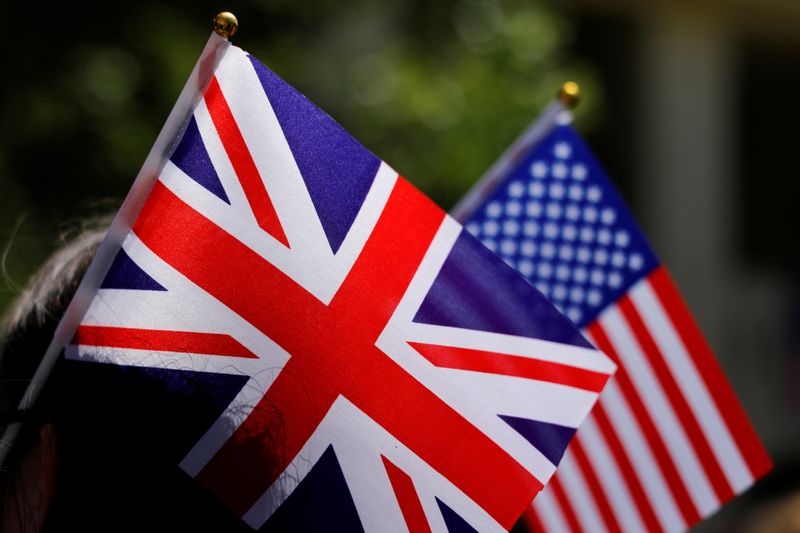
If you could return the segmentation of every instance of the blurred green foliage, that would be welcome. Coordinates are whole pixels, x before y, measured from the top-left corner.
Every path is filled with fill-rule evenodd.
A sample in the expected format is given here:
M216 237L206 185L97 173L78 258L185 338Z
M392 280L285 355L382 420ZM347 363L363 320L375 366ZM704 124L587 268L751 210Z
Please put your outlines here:
M562 80L577 79L590 97L579 110L581 115L592 115L600 91L592 69L568 53L572 27L555 2L511 0L457 0L385 2L359 0L331 2L266 0L224 5L239 17L240 31L233 41L259 58L324 109L367 146L446 208L454 203L552 97ZM4 79L0 101L0 237L4 283L0 287L0 309L23 286L30 273L57 245L61 235L91 213L113 211L125 195L210 32L210 19L221 7L207 2L176 1L167 4L146 0L134 4L93 7L73 3L48 6L27 15L27 26L3 33Z

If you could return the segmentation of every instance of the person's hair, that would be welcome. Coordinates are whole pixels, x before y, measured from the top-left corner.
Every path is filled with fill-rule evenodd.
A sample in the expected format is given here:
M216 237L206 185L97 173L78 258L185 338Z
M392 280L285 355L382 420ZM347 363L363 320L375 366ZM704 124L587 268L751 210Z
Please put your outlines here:
M177 466L182 457L155 452L184 439L185 425L174 421L186 411L167 406L176 385L158 380L146 369L131 369L67 360L62 357L44 386L39 400L23 421L23 429L0 472L0 513L11 503L20 521L42 510L27 509L31 502L19 501L16 474L21 459L39 437L39 429L45 421L54 428L56 446L47 452L56 454L57 471L52 506L48 511L45 531L139 531L143 529L212 531L249 531L241 520L228 512ZM54 332L105 234L110 218L101 218L82 224L37 272L4 317L0 346L0 402L5 412L14 411L52 338ZM193 402L203 405L204 398L187 397L179 407L183 408ZM183 378L182 386L192 385L191 378ZM0 515L0 527L9 526ZM187 443L181 442L184 454Z
M45 510L32 508L32 503L25 500L29 493L24 484L31 482L20 473L22 456L37 442L39 425L37 413L46 410L39 406L25 413L18 412L17 407L45 353L57 326L105 234L110 218L98 217L81 223L76 227L62 232L60 247L36 272L5 314L0 328L0 432L11 422L23 422L22 431L18 436L0 471L0 527L4 530L13 528L20 531L30 531L34 514ZM14 508L14 513L5 512Z
M0 408L4 413L13 410L18 404L51 340L55 329L75 292L105 234L110 218L98 217L83 222L74 230L66 231L61 237L62 245L40 268L32 277L25 288L7 311L0 326Z

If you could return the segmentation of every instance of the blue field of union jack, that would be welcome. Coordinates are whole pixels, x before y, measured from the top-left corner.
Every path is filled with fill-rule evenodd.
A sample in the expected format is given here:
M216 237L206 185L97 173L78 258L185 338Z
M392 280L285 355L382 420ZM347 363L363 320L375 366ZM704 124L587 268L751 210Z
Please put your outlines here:
M264 530L497 531L509 529L554 472L567 445L615 368L537 290L329 117L251 56L231 45L225 53L139 211L67 351L68 359L116 365L160 382L180 395L200 392L214 398L179 416L195 421L181 443L162 443L181 469L251 527Z

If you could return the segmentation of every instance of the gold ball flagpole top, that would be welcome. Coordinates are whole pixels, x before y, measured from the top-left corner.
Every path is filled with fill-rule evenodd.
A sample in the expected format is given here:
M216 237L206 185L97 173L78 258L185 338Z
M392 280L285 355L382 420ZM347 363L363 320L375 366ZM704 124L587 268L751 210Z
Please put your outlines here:
M567 109L574 109L578 105L581 99L581 93L579 85L575 82L571 81L566 81L561 87L558 92L558 99Z
M235 16L229 12L221 12L214 17L212 26L215 33L226 39L232 37L236 32L238 28L238 22Z

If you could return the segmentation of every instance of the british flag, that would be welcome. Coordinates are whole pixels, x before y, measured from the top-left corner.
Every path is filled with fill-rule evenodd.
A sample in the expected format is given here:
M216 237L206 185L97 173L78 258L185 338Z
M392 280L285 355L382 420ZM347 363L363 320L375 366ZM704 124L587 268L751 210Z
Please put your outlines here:
M151 378L174 382L176 374L205 376L192 385L213 390L220 410L183 451L178 466L253 528L311 530L436 531L509 529L554 472L564 449L615 368L543 296L416 189L357 142L333 120L247 53L230 45L215 68L159 173L152 178L149 189L67 350L68 358L147 371Z

